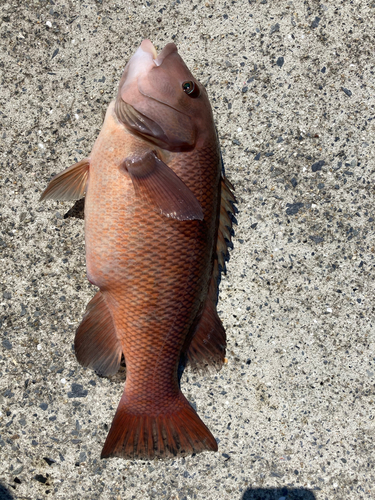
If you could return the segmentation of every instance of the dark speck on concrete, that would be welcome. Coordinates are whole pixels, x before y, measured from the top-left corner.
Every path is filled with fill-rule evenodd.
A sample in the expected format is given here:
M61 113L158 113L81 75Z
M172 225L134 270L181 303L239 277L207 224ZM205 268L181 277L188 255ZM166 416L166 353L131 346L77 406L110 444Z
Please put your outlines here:
M83 385L75 383L73 383L71 387L71 392L68 392L68 397L71 398L79 398L86 397L88 393L88 391L83 389Z
M297 203L290 204L288 203L285 205L287 206L286 213L288 215L293 215L297 214L300 209L304 207L304 203L299 202Z
M320 243L324 241L324 238L319 236L315 236L311 235L313 236L309 236L309 240L310 239L315 243Z
M325 164L325 161L323 160L319 160L319 161L314 163L311 168L313 172L320 171Z
M270 36L271 35L276 32L279 32L280 30L280 24L278 23L274 24L276 25L271 26L270 32Z
M276 63L280 68L284 65L284 57L280 56L277 60Z
M321 18L317 17L316 16L311 25L312 28L317 28L319 25L319 21L320 23Z
M256 159L256 161L260 160L261 154L262 153L258 153L254 158L255 161Z
M352 97L352 91L344 87L341 87L341 89L346 95L350 97L351 95Z
M3 339L2 344L2 345L5 349L10 350L12 349L12 343L7 339Z
M53 463L55 463L55 460L51 459L47 457L43 457L43 458L50 467Z
M291 183L294 188L296 187L298 183L296 178L294 177L293 177L290 182L291 182Z
M45 484L46 483L48 478L40 474L38 474L34 476L34 479L43 484Z

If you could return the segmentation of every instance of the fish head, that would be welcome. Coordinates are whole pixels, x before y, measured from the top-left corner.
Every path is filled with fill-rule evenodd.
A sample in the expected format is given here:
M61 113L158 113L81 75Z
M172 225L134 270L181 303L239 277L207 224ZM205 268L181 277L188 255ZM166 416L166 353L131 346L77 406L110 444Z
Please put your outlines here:
M134 133L142 136L162 148L171 151L188 151L194 149L197 143L207 132L213 129L212 113L206 90L193 76L178 53L175 44L171 43L167 44L159 55L150 40L144 40L126 66L120 82L115 108L117 118Z

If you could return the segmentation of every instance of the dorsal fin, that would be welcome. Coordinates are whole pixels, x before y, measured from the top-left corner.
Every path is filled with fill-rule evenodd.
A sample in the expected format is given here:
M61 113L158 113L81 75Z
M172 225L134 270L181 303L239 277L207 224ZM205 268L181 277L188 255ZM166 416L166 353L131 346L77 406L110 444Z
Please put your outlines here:
M216 251L216 258L220 267L224 272L226 271L225 262L228 256L228 248L231 243L233 221L234 211L235 213L234 204L237 201L233 193L234 188L230 181L222 175L221 182L221 200L219 224ZM216 280L219 276L219 272L217 272Z

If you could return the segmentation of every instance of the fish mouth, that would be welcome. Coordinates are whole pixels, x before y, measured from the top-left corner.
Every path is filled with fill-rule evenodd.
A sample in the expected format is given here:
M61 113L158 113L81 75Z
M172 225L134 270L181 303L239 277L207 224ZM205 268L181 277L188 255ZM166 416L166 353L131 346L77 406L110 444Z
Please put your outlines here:
M145 52L151 55L154 63L156 67L160 67L165 59L173 53L177 52L177 46L173 43L168 43L162 50L158 56L156 49L149 39L146 39L142 41L140 48ZM156 97L145 91L141 88L140 82L138 77L137 86L139 91L142 95L155 101L168 107L181 114L186 115L187 114L171 105L167 102Z
M160 66L166 57L172 53L177 52L177 46L173 43L168 43L162 50L158 56L156 49L152 43L148 38L142 41L140 48L144 51L152 55L153 61L156 66Z

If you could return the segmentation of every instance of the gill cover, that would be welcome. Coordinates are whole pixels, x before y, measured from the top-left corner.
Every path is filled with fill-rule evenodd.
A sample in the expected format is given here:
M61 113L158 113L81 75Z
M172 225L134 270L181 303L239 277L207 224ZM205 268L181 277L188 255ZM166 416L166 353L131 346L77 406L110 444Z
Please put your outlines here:
M115 108L116 114L119 120L135 133L144 136L160 147L175 152L192 150L195 146L199 137L208 127L207 120L212 121L212 113L206 92L199 82L194 78L178 53L176 46L172 43L167 44L158 56L150 40L144 40L141 45L126 66L120 82ZM191 88L195 90L189 92Z

